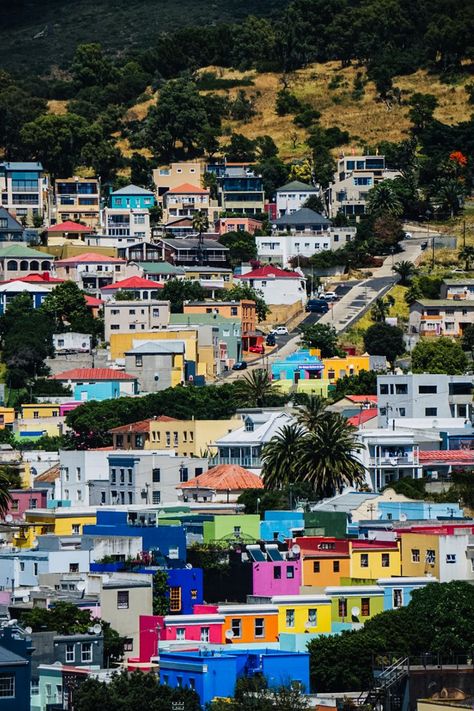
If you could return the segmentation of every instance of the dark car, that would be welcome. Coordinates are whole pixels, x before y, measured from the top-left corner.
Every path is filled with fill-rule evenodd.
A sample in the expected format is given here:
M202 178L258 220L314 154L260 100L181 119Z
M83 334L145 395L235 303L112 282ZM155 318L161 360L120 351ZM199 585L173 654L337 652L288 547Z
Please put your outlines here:
M307 302L306 307L306 312L327 313L329 310L329 306L327 302L323 300L317 299L312 299Z
M271 333L267 335L266 340L266 344L269 346L275 346L276 344L276 339L274 334Z
M247 369L248 366L246 361L238 361L232 366L232 370L243 370Z

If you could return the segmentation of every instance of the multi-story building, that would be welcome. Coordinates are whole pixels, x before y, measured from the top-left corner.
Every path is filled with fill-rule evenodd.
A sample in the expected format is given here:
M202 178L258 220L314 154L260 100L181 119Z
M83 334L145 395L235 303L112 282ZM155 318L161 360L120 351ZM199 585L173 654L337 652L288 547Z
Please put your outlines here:
M321 191L313 186L296 180L288 183L276 190L276 212L278 218L294 213L304 206L305 202L312 196L318 196Z
M336 250L345 246L355 238L355 228L349 227L338 228L330 227L324 231L314 232L289 232L281 233L274 231L269 235L256 235L256 243L259 259L286 267L290 264L290 261L303 257L308 258L319 252Z
M174 265L194 267L196 265L208 265L220 267L225 267L227 264L227 257L229 249L215 240L204 238L200 241L197 237L181 239L176 239L165 237L155 239L157 247L162 251L160 256L163 261L168 261Z
M306 284L306 278L299 272L280 269L271 265L266 265L255 269L243 267L241 274L236 277L240 281L261 292L266 303L271 305L294 304L300 302L303 306L307 301Z
M108 480L108 463L107 456L109 452L101 449L97 450L60 450L60 477L57 481L56 492L57 499L70 501L73 506L90 505L94 499L91 482L101 480Z
M263 213L265 206L265 197L262 177L255 174L248 164L221 164L209 165L208 170L216 175L217 181L219 207L225 212L230 212L245 215L253 215Z
M111 299L104 303L104 333L105 341L109 341L111 333L115 332L122 333L129 333L154 330L166 327L168 325L170 317L170 305L168 301L161 301L154 298L149 298L138 301L120 300ZM150 285L154 284L150 281Z
M94 178L81 178L75 177L64 179L56 179L55 184L56 220L59 223L70 220L75 221L79 221L89 227L94 229L99 225L100 215L100 179Z
M262 222L251 217L238 216L240 217L227 217L219 218L215 224L216 231L221 235L229 232L244 231L253 234L262 228Z
M168 165L160 166L153 170L153 179L156 189L158 203L162 204L163 196L169 191L185 183L189 183L192 185L201 185L204 172L204 164L198 161L188 161L184 162L175 162Z
M4 207L17 219L24 219L31 225L33 217L44 217L47 209L47 186L42 164L38 162L2 162L0 166L0 192L1 200L0 204Z
M440 291L440 295L441 299L459 301L474 301L474 279L465 278L463 279L447 279L443 280Z
M25 229L8 211L5 207L0 207L0 243L9 242L22 242L24 238Z
M418 478L422 477L422 469L419 459L419 446L413 433L387 429L374 429L372 430L359 430L358 437L364 447L359 455L367 471L368 478L367 483L373 491L378 492L390 483L405 477Z
M107 239L120 247L142 241L150 241L151 236L150 219L148 208L138 207L105 207L102 213L102 222L103 238L96 238L102 242Z
M358 217L365 213L369 191L381 182L388 179L393 179L401 175L398 171L387 169L384 155L364 155L354 156L343 156L338 160L337 171L327 193L329 206L330 216L334 217L339 213L352 217Z
M386 426L391 419L432 417L439 418L461 418L472 419L473 412L472 397L474 390L474 375L416 374L408 373L401 375L381 375L377 377L377 386L379 417L379 426Z
M409 328L411 334L417 334L421 337L437 337L441 336L456 337L462 337L466 328L474 323L474 300L463 299L459 300L449 297L445 299L434 300L418 299L410 305Z
M472 525L466 525L460 521L455 523L448 522L433 524L407 526L397 529L401 542L401 563L403 576L432 576L441 582L448 582L454 580L474 580L474 570L470 560L467 555L468 548L474 530Z
M185 342L178 340L154 341L142 342L125 352L125 367L129 373L137 378L140 393L152 393L182 384L194 376L187 371L185 360Z
M45 272L52 272L54 256L37 250L32 249L22 244L9 244L0 248L0 281L7 281L22 278L32 273Z
M55 272L58 278L75 281L82 289L99 298L103 287L126 278L139 275L140 269L136 264L130 264L124 259L91 252L84 253L58 260L54 264Z
M110 195L110 207L113 209L120 209L124 208L143 210L149 209L155 205L155 201L154 192L132 184L114 191Z
M242 358L242 328L240 319L238 317L230 318L224 318L218 314L210 313L196 313L192 314L186 313L181 314L171 314L170 319L170 324L175 325L194 325L201 326L206 325L212 328L218 374L222 373Z
M205 213L210 223L213 223L217 219L218 211L217 201L211 200L210 191L194 184L184 183L167 191L163 196L163 223L165 224L178 218L188 217L192 218L196 213L201 212Z

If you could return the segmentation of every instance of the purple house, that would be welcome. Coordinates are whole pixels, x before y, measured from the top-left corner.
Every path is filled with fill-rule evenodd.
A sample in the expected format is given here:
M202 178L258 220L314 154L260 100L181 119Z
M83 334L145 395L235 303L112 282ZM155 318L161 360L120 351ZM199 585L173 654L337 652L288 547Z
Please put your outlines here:
M252 562L252 582L253 596L270 597L276 595L299 595L301 583L301 561L297 559L288 559L283 556L277 545L270 545L266 544L263 549L258 545L247 546L247 553Z

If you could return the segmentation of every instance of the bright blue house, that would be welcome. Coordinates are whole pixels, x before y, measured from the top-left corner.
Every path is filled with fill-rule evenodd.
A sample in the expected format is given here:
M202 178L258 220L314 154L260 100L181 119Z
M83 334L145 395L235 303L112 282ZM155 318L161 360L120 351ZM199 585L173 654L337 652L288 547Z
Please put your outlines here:
M44 300L51 290L41 284L24 282L19 279L18 280L10 281L0 285L0 315L5 313L9 303L19 295L25 293L30 294L33 308L39 308Z
M378 503L379 520L391 520L395 521L406 520L429 520L458 518L463 519L464 515L458 503L439 503L421 501L384 501Z
M113 208L149 209L155 205L155 197L153 192L138 186L133 185L129 185L111 193L110 198L110 207Z
M125 396L137 394L137 378L124 372L110 368L78 368L56 374L50 378L56 380L68 386L72 389L75 401L82 401L114 399L123 395Z
M0 636L0 711L30 711L31 669L31 654L33 650L31 643L31 639L27 637L21 629L8 626L2 628Z
M295 531L303 531L305 526L303 513L292 511L265 511L264 519L260 524L260 536L263 541L278 541L282 542L289 538L291 538L295 535Z
M295 373L298 373L300 378L317 377L322 377L324 366L321 360L316 356L311 354L308 349L301 349L289 355L286 359L277 361L272 364L272 378L276 380L295 380Z
M428 584L432 582L438 582L436 578L424 577L393 577L395 578L377 579L377 585L383 590L384 596L384 610L391 610L408 605L411 600L412 594L415 590L423 588Z
M226 650L201 651L189 652L160 652L160 682L174 688L183 687L194 689L198 694L203 707L216 697L233 697L236 683L239 678L261 675L266 678L269 688L285 686L299 682L303 690L309 692L309 654L283 651L263 648L250 650L230 648Z

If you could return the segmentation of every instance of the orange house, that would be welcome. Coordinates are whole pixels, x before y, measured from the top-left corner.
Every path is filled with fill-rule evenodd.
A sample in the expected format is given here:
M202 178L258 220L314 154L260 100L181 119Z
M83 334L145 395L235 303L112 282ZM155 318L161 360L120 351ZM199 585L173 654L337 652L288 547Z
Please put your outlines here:
M199 301L184 303L183 308L183 314L217 314L225 318L239 318L241 321L242 342L243 350L247 350L251 345L258 345L263 341L262 335L256 332L257 322L256 305L253 300L242 300L238 301L227 301L217 302Z
M238 604L234 605L219 605L218 613L224 616L223 633L222 643L266 643L278 641L278 606L269 604Z
M317 537L299 537L290 541L290 547L295 544L300 545L302 564L302 585L322 589L328 586L341 586L341 579L350 577L350 554L349 541L332 537Z

